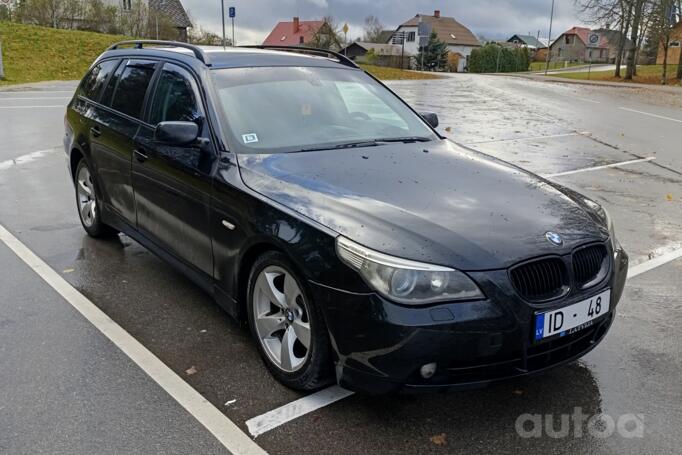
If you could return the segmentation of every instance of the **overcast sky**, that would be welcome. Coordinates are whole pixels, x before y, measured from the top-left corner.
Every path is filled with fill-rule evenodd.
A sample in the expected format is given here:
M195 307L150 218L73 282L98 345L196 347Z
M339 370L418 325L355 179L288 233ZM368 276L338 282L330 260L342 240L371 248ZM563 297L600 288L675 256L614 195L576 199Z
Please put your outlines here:
M433 14L434 9L440 9L442 15L451 16L471 29L475 35L493 39L507 38L515 33L536 35L539 30L542 37L547 37L548 33L551 0L369 0L225 0L225 7L233 6L237 8L235 31L237 44L260 44L277 22L298 16L303 20L319 19L326 15L332 15L341 25L347 22L350 28L349 39L362 36L362 24L367 15L376 15L387 28L394 28L418 13ZM195 22L206 29L221 34L220 10L220 0L181 0ZM581 25L580 19L573 5L573 0L556 0L553 33L553 38L574 25ZM226 25L229 38L231 32L229 18Z

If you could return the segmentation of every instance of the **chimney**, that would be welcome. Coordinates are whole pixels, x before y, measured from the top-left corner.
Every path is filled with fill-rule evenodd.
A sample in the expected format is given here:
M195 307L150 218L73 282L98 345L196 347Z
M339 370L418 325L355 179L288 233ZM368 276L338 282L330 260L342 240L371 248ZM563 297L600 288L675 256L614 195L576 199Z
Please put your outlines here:
M293 17L293 33L298 33L299 31L299 17Z
M435 10L434 13L434 17L436 18L440 18L440 10Z

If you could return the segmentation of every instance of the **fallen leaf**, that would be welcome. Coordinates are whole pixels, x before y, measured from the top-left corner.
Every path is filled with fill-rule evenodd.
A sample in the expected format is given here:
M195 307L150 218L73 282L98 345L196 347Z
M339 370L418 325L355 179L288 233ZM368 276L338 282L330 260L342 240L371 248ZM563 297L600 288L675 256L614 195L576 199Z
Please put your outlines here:
M188 375L192 375L197 373L197 370L195 366L191 366L190 368L186 370L186 374Z
M446 440L446 433L442 433L432 436L430 439L431 442L439 446L441 446L446 445L447 441Z
M667 200L669 201L673 201L673 195L671 194L667 194L666 197Z
M452 132L452 128L450 127L446 127L445 130L447 133L451 133Z

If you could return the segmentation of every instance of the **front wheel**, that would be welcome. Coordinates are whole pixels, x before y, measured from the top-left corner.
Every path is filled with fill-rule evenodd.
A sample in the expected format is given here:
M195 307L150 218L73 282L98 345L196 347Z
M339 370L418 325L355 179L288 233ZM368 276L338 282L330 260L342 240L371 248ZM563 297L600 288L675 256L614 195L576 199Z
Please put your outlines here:
M77 166L75 174L75 182L77 206L81 223L87 234L94 238L109 237L117 234L117 231L102 222L97 200L96 187L92 173L85 159L81 159Z
M309 296L302 281L294 272L290 262L283 254L276 252L269 252L260 257L254 265L251 271L248 284L248 317L251 331L257 342L260 354L273 376L285 385L294 389L309 391L318 389L330 383L332 378L332 364L330 344L326 326L321 313Z

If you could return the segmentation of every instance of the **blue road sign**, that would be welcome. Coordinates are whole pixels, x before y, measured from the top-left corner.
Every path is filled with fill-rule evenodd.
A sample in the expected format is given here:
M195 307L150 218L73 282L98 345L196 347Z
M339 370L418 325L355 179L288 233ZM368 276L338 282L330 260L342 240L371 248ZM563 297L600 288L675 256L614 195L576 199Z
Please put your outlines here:
M229 16L230 18L234 18L236 15L236 8L234 7L229 7Z

